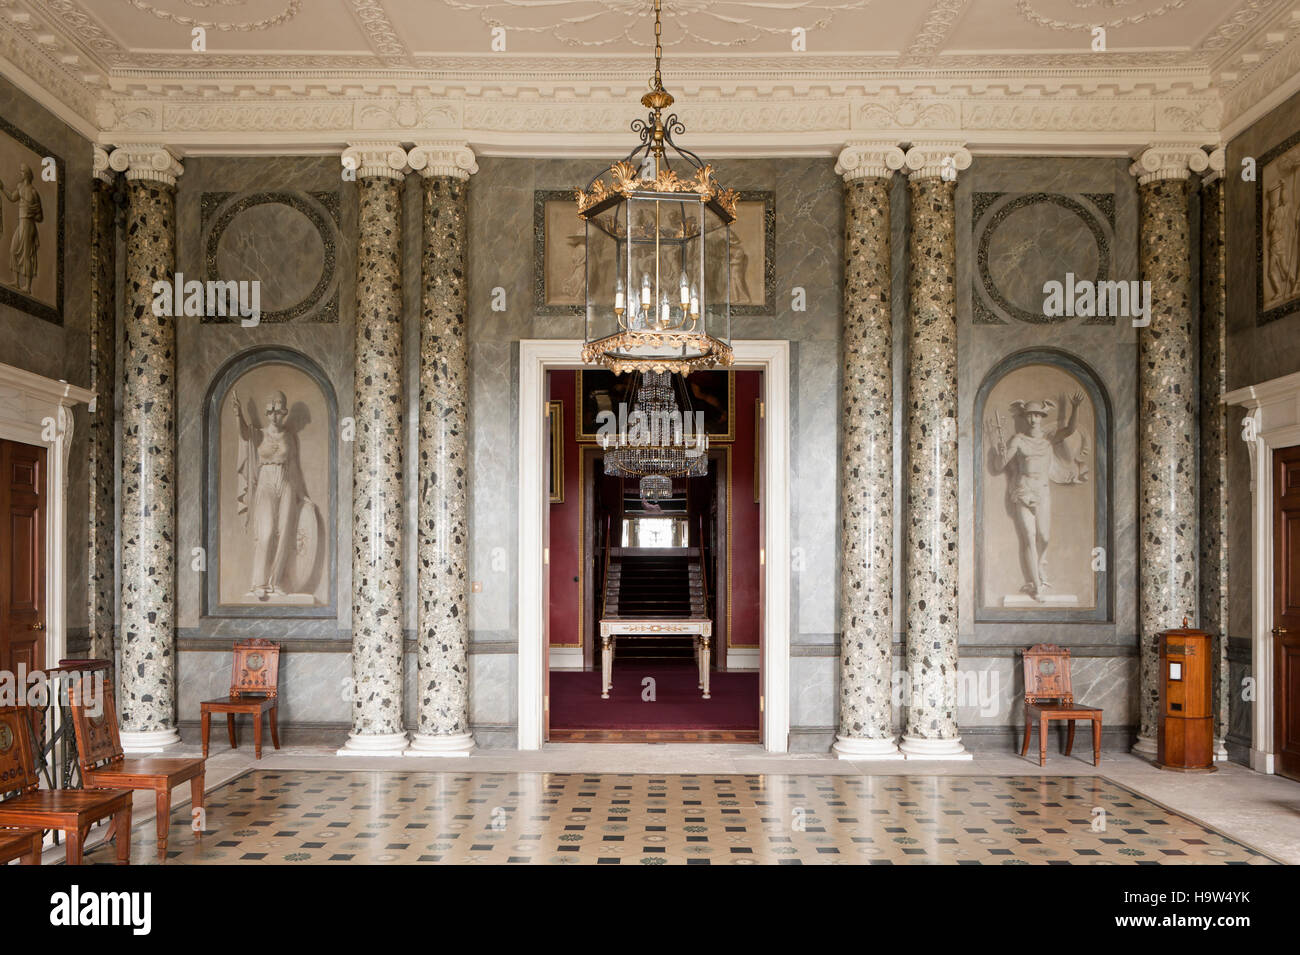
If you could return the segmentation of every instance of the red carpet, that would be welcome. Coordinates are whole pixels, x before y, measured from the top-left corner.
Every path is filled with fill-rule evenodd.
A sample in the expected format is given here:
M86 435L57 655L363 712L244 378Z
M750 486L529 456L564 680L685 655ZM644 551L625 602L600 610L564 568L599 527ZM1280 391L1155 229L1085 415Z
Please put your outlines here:
M711 700L702 700L697 683L697 672L693 663L646 662L629 660L614 663L614 683L608 700L600 699L601 672L555 671L550 673L551 727L557 730L613 729L654 730L759 730L759 683L757 671L711 673ZM643 681L647 676L655 679L655 701L642 701Z

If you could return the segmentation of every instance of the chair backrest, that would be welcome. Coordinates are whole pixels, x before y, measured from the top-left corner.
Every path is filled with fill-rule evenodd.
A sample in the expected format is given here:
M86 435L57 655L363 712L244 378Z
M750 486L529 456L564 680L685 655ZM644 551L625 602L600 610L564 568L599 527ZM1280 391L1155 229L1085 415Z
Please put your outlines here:
M40 787L31 745L30 719L26 707L0 707L0 795L16 792L31 792Z
M273 698L278 696L278 675L279 645L269 640L257 638L235 644L233 651L232 679L230 693L231 697L246 696L263 696Z
M87 673L69 692L69 703L76 740L78 762L83 775L90 769L104 763L123 758L124 754L121 743L112 688L106 683L102 684L102 703L97 707L87 694L94 684Z
M1074 702L1070 674L1070 649L1051 644L1037 644L1022 651L1024 671L1025 700L1028 704L1056 701L1066 705Z

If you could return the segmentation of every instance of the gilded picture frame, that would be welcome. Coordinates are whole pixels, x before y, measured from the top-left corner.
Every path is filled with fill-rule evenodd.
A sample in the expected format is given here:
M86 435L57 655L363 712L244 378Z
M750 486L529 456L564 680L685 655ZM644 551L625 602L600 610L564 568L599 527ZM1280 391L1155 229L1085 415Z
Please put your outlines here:
M549 503L564 503L565 497L564 464L564 403L560 400L547 401L547 412L550 441Z

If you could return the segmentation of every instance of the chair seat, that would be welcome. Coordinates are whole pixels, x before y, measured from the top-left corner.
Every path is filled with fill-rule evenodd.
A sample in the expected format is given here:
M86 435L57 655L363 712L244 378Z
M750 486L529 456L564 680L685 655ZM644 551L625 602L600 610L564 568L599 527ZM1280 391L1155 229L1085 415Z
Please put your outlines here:
M0 830L0 864L4 864L29 855L39 857L42 841L42 831L37 828L26 829Z
M263 713L279 705L277 697L244 697L232 696L215 700L205 701L201 704L201 711L224 713Z
M132 798L131 791L115 789L74 790L61 789L57 790L40 790L13 797L0 804L0 826L12 827L37 826L44 828L58 828L80 826L108 816L130 806Z
M164 781L168 789L205 773L205 761L201 758L188 758L150 757L146 758L126 758L114 760L102 766L85 769L83 774L85 786L136 789L156 788L158 781Z
M1026 703L1026 711L1058 719L1087 719L1098 718L1102 717L1103 709L1076 703L1064 704L1038 703Z

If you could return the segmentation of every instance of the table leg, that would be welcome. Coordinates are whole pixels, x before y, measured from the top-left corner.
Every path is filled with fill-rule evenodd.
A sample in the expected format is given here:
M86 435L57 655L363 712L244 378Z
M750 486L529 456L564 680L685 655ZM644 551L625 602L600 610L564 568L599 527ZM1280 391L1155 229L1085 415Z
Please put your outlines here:
M703 690L702 699L711 699L710 688L710 663L711 659L710 646L710 637L706 636L701 636L701 670L702 688Z
M1068 724L1067 741L1064 753L1067 756L1071 755L1075 734L1076 720L1069 720Z
M156 827L158 856L160 860L165 859L170 825L170 791L164 787L156 791Z
M1049 720L1045 715L1040 718L1039 733L1040 737L1039 744L1040 766L1045 766L1046 750L1046 743L1049 726Z
M1100 762L1100 750L1102 726L1101 719L1098 717L1093 719L1092 724L1092 729L1094 756L1094 766L1099 766Z
M608 699L612 679L613 635L603 635L602 640L602 699Z
M201 713L202 756L206 759L209 752L209 742L211 715L205 708Z

